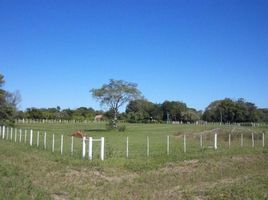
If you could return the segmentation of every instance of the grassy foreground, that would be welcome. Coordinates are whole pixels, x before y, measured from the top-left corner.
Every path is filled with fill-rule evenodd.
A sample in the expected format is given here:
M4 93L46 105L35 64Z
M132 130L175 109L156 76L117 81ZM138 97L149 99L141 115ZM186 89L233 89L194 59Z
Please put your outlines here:
M69 156L67 147L63 157L57 151L53 154L49 149L45 150L40 146L39 148L12 141L0 139L0 199L268 199L268 146L261 147L261 140L256 140L255 148L251 148L250 137L245 136L245 146L241 149L238 139L233 141L231 149L226 148L227 142L225 137L221 137L218 151L208 148L198 149L198 137L195 139L195 134L216 128L214 127L197 126L185 125L181 126L169 125L127 125L127 131L123 133L113 132L106 132L103 128L104 124L94 125L65 125L57 124L45 125L39 124L25 125L19 124L18 128L30 128L51 133L68 135L75 130L83 130L94 137L105 136L106 144L110 148L107 155L107 159L103 162L98 159L91 161L81 159L78 140L76 144L77 148L77 156ZM119 141L126 136L133 138L132 146L133 152L128 160L124 156L124 145L122 148ZM151 148L154 153L147 159L144 139L147 135L153 139ZM180 135L185 133L189 139L189 151L182 153ZM171 141L171 154L167 157L164 140L167 135L174 137ZM229 133L233 128L223 127L222 133ZM266 131L265 127L254 129L255 133ZM210 145L210 137L205 140L206 147Z

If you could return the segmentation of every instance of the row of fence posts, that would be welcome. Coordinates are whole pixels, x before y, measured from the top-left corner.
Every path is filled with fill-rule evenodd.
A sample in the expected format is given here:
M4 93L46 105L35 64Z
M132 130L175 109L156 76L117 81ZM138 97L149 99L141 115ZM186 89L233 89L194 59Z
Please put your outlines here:
M23 143L27 144L27 140L28 132L27 130L24 130L24 139L22 139L23 137L23 133L22 129L15 129L3 126L0 126L0 138L13 141L13 137L16 144L17 140L17 137L19 143L25 142ZM85 159L86 149L86 145L85 141L88 140L88 157L91 161L93 157L92 151L93 153L93 142L100 142L101 144L100 156L101 160L104 160L104 151L105 153L104 146L104 136L99 139L93 139L92 137L86 138L85 136L82 140L82 158ZM63 155L64 139L63 133L62 135L61 133L60 142L60 154ZM52 134L52 137L51 150L53 154L55 151L55 134ZM29 145L33 147L33 130L30 130L29 141ZM47 135L46 131L44 132L43 147L45 149L47 149ZM36 146L39 147L40 145L40 133L41 132L37 131L36 140ZM73 155L74 151L74 138L72 135L71 140L71 155ZM13 129L14 131L14 138L13 135Z
M94 139L91 137L87 138L83 136L82 143L82 158L85 159L86 155L86 141L88 141L88 159L92 160L93 156L93 142L100 142L101 144L100 155L101 160L104 160L104 156L105 152L104 147L104 136L99 139ZM9 132L9 128L4 126L0 128L0 138L4 139L11 140L13 139L13 128L10 128L10 135ZM14 141L17 142L17 134L19 134L19 141L21 144L22 140L22 129L19 129L19 133L17 133L17 129L14 129L14 137ZM218 135L216 132L214 135L214 145L213 147L216 151L218 148ZM146 154L148 158L150 155L150 140L148 135L146 141L147 145L147 149ZM186 153L187 149L187 145L186 136L184 133L183 138L183 152ZM126 156L128 159L129 155L129 139L130 138L126 137ZM167 142L166 140L167 146L167 155L171 154L170 153L170 136L167 136ZM61 155L63 155L63 151L64 141L63 135L61 135L60 150ZM47 134L45 131L44 134L43 145L44 149L47 149ZM53 154L55 150L55 136L56 135L52 134L52 147L51 147ZM73 155L74 151L74 138L72 135L71 140L71 155ZM30 146L33 146L33 130L30 130L30 140L29 142ZM36 144L38 148L40 144L40 133L41 132L37 131L37 139ZM244 145L244 134L241 134L240 139L240 146L243 147ZM255 147L255 144L254 133L251 134L252 142L252 147ZM262 147L266 146L265 145L265 136L263 132L262 134ZM201 133L200 138L200 148L203 148L203 136ZM27 130L24 130L24 143L27 143ZM229 134L228 141L228 146L230 149L231 145L231 134Z
M213 147L216 151L218 148L218 135L216 132L214 135L213 146ZM148 135L146 139L147 146L146 153L147 157L151 156L150 155L150 140ZM187 139L185 133L183 136L183 152L186 153L187 149ZM170 153L170 136L167 136L166 145L167 149L166 150L168 156ZM129 155L129 139L127 136L126 141L126 156L128 159ZM251 134L252 146L254 149L255 145L254 133ZM262 147L266 146L265 145L265 136L263 132L262 134ZM200 138L200 148L203 148L203 136L201 133ZM231 146L231 134L229 134L228 141L228 147L230 150ZM241 145L239 146L243 147L244 141L244 134L241 134L241 140L240 138Z

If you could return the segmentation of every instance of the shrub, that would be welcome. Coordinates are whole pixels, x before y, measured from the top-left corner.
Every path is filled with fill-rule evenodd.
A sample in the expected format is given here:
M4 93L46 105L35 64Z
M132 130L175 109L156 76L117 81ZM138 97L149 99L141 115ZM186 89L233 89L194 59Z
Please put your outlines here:
M126 126L125 125L122 125L118 126L118 131L120 132L124 132L126 130Z

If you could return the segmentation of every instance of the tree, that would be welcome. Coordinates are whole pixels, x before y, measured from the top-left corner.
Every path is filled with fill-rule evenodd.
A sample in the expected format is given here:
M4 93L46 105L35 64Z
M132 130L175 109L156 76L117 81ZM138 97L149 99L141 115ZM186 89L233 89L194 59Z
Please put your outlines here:
M2 87L4 84L5 83L4 76L0 74L0 124L7 124L12 125L14 122L17 110L17 108L16 107L20 100L20 96L19 92L11 93L2 89Z
M206 121L213 122L221 122L225 123L227 122L231 123L236 122L256 122L260 120L261 118L261 113L257 108L254 103L248 102L247 102L243 99L239 99L236 101L232 100L228 98L223 99L225 100L218 100L211 103L206 109L203 115L203 119Z
M162 105L163 115L163 120L165 121L169 120L174 121L181 121L182 119L182 113L186 111L187 111L187 105L185 103L178 101L165 101Z
M105 106L109 108L109 110L113 110L113 120L116 126L117 117L119 108L128 102L132 100L138 99L141 98L141 93L137 88L137 84L128 82L121 80L115 80L111 79L108 84L104 84L101 88L97 89L93 89L90 91L92 95L93 98L100 102L101 106Z

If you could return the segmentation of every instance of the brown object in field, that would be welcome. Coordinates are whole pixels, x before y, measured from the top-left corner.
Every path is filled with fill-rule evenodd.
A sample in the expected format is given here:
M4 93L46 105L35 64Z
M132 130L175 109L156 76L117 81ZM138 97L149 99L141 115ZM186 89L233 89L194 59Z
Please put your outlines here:
M75 131L71 136L77 137L80 138L86 137L85 133L84 135L82 131Z

